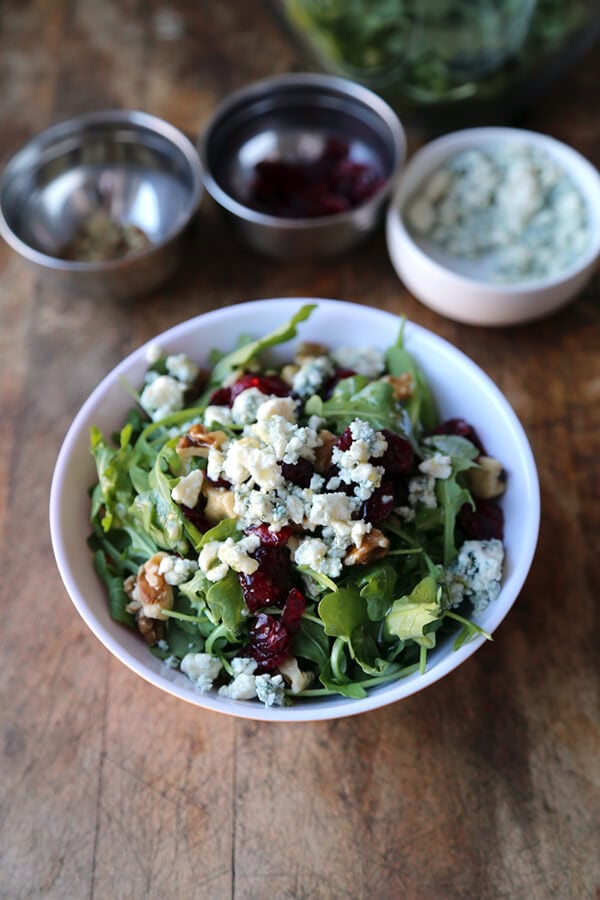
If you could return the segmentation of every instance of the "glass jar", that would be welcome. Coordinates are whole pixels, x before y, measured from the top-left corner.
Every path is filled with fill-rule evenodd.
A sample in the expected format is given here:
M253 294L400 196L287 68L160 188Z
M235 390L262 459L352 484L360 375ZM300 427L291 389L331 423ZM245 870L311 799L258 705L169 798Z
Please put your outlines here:
M555 76L599 36L600 24L596 0L278 0L274 7L305 50L310 64L363 83L380 94L402 114L444 127L448 120L456 125L509 118L532 99Z

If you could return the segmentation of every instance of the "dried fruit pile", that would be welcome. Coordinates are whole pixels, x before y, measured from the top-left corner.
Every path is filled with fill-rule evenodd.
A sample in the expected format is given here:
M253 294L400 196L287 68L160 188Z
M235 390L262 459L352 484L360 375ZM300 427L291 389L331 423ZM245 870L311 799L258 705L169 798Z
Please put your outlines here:
M250 206L262 212L283 218L312 218L337 214L358 206L376 193L383 184L382 174L369 164L352 159L348 144L337 138L330 138L318 157L308 160L265 159L256 165L250 196Z

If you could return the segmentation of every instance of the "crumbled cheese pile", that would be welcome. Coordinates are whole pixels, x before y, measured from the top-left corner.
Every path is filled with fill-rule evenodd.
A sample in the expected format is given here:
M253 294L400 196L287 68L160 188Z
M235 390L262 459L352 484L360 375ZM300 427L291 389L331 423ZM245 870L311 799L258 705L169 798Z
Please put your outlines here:
M548 154L527 145L502 144L483 150L473 149L458 153L425 182L407 209L408 224L414 232L455 257L476 259L494 253L492 277L497 280L514 281L552 276L569 268L585 250L589 236L585 204L579 191L565 172Z
M291 397L271 397L260 393L257 388L250 388L237 396L232 412L234 421L244 425L241 435L209 450L206 475L215 482L224 477L230 484L234 497L234 513L242 530L258 523L268 524L275 531L291 524L317 536L308 535L296 541L292 551L295 565L305 565L333 578L341 574L343 557L352 546L358 547L373 525L360 518L354 518L364 503L381 484L383 468L368 461L383 456L387 447L385 437L358 418L350 425L353 441L348 451L333 449L332 462L338 466L339 475L329 480L315 472L308 487L300 487L285 478L283 466L298 464L302 459L314 463L316 449L323 444L318 431L321 420L316 419L303 426L296 421L295 402ZM228 565L236 571L247 571L252 562L248 557L254 548L236 545L235 549L224 542L222 546L207 545L198 563L211 580L223 577ZM219 409L214 406L210 412L211 422L218 421ZM351 495L342 490L342 486L352 486Z
M285 682L280 674L273 675L267 674L256 675L257 663L253 658L234 657L230 663L232 679L229 684L223 685L219 688L219 695L235 700L249 700L257 698L267 706L280 706L285 704ZM198 691L205 693L211 690L223 667L222 662L217 658L205 653L189 653L181 660L180 669L192 681Z

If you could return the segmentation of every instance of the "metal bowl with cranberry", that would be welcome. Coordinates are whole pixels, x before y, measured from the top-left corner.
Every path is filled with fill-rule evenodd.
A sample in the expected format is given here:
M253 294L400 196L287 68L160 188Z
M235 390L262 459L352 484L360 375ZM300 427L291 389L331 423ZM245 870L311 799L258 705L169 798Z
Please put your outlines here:
M275 258L293 260L337 255L353 247L376 228L407 155L404 130L395 112L375 93L346 79L316 74L290 74L261 80L229 96L217 109L197 142L205 188L230 219L241 238L254 249Z

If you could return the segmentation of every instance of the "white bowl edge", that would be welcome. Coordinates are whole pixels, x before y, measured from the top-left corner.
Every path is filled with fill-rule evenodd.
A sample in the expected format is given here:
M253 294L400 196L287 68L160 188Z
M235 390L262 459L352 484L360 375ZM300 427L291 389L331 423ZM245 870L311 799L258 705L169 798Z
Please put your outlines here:
M300 339L314 340L335 333L337 346L356 345L354 333L360 331L363 346L368 332L370 345L388 346L395 337L401 321L396 315L342 301L307 298L277 298L244 302L202 315L175 326L133 352L106 376L81 407L65 437L57 458L50 494L50 528L53 549L61 578L79 614L103 645L133 671L156 686L199 707L248 719L271 721L314 721L358 714L412 695L455 669L486 641L480 637L454 652L444 646L431 653L428 671L371 690L366 699L352 700L336 696L283 708L268 708L252 702L226 700L213 695L199 694L183 674L170 670L151 655L139 637L111 620L103 586L95 574L85 538L89 530L89 500L85 488L95 480L95 470L88 446L89 427L95 423L108 434L117 429L132 401L117 381L125 373L130 383L140 382L147 366L145 352L147 345L157 342L166 350L184 352L199 361L215 345L227 350L241 331L259 335L288 319L303 303L316 303L319 307L300 329ZM478 621L491 633L498 627L520 593L534 556L539 527L540 508L538 479L533 455L523 428L503 394L475 363L443 339L408 321L404 332L407 349L412 350L429 379L443 418L454 414L471 420L491 454L501 459L510 473L503 507L508 525L506 537L507 563L501 594ZM465 403L458 405L447 376L449 362L463 382ZM479 397L477 411L469 401ZM354 322L358 315L362 319L359 329Z
M386 237L389 255L396 272L409 290L422 302L442 315L467 324L490 326L518 324L540 318L556 311L574 299L590 278L600 254L600 175L591 162L571 147L548 135L523 129L507 127L481 127L452 132L423 146L407 161L389 205L386 220ZM479 280L448 268L432 257L410 233L405 224L403 215L405 204L427 177L447 159L459 151L488 145L494 141L510 141L530 145L546 152L560 164L579 189L586 204L590 230L588 249L574 265L557 275L547 278L505 284Z

